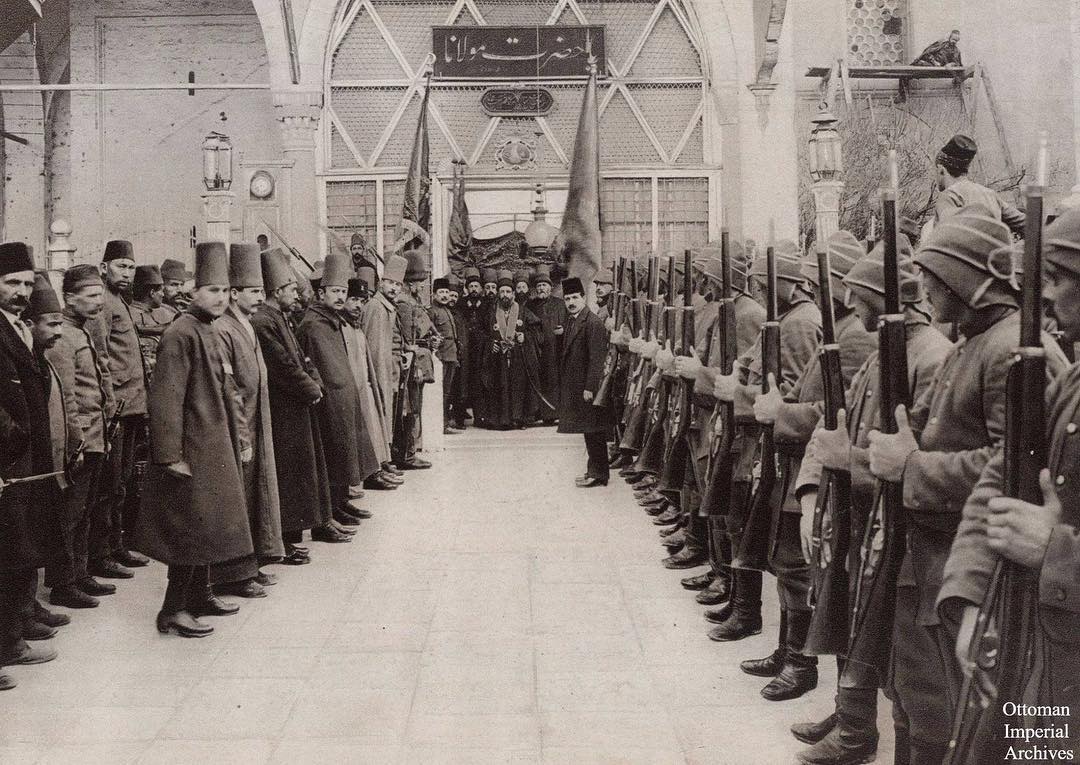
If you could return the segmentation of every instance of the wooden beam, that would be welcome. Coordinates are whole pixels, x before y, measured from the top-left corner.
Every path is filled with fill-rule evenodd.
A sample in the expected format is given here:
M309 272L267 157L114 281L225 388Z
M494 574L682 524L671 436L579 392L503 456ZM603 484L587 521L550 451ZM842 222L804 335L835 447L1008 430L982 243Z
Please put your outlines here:
M855 79L968 79L974 76L975 67L933 67L911 66L883 66L879 67L848 67L848 78ZM832 67L809 67L806 76L813 77L827 77L830 73Z

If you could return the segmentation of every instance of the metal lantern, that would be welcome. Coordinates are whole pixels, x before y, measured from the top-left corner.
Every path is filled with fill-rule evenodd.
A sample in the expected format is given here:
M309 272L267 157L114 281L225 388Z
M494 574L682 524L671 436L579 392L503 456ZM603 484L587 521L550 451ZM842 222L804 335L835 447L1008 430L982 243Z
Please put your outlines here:
M547 209L544 199L544 187L542 183L537 183L534 192L533 221L529 223L523 233L530 250L546 251L551 245L560 230L546 222Z
M814 182L831 181L836 180L843 172L841 137L836 128L837 118L824 108L810 121L814 124L809 140L809 168L811 177Z
M202 143L203 165L203 179L207 190L227 190L231 187L232 179L232 146L230 140L226 135L216 132L211 132Z

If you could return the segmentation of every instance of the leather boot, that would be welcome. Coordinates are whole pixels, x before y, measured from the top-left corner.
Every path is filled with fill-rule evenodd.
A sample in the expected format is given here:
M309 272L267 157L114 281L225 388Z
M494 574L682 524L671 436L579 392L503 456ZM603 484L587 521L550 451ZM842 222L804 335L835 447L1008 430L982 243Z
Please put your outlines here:
M673 525L675 526L665 527L658 529L658 533L661 538L665 538L679 532L681 530L681 526L677 525Z
M797 698L816 687L818 682L817 657L801 653L804 647L812 612L799 610L789 612L786 622L786 655L783 667L777 677L762 689L761 695L769 701L779 701Z
M730 577L731 575L728 597L719 609L707 610L704 615L707 621L717 624L723 624L729 618L734 606L733 603L735 596L737 580L733 575L732 569L726 569ZM705 592L711 590L715 584L715 579L714 582Z
M712 568L703 573L683 578L680 582L681 586L688 590L695 591L702 590L708 587L714 580L716 575Z
M729 600L731 591L731 580L730 575L725 572L717 575L711 583L694 598L699 604L709 606L719 605Z
M662 544L666 547L673 550L680 548L685 544L686 540L683 529L677 528L676 532L666 537L662 540Z
M672 525L678 523L681 517L679 509L672 505L669 505L666 510L656 517L653 521L654 525Z
M673 570L680 570L697 567L706 563L708 557L706 551L700 547L692 544L688 542L681 550L662 561L662 565L666 568Z
M647 505L643 508L647 514L655 518L665 512L669 506L666 500L665 501L662 497L659 502Z
M877 735L870 739L860 741L846 740L839 728L834 728L819 742L797 754L798 762L804 765L859 765L875 761L877 753ZM935 758L934 762L940 762Z
M200 621L190 613L186 611L180 611L172 614L159 613L157 617L157 630L163 634L168 634L174 631L182 637L193 638L201 638L213 633L214 628Z
M815 744L822 740L836 727L838 720L838 715L834 712L822 720L817 722L799 723L793 724L790 729L794 737L801 742L808 744Z
M220 599L214 594L210 585L206 585L199 594L195 595L193 601L188 603L187 609L194 617L207 616L217 616L232 615L239 612L241 606Z
M788 611L782 609L777 648L769 656L762 659L745 660L740 663L740 668L744 673L761 677L775 677L780 674L786 660L786 627Z
M730 614L724 622L709 632L709 639L719 642L728 642L740 640L760 633L762 628L761 601L762 576L760 572L743 570L735 570L735 592L730 602L731 606Z

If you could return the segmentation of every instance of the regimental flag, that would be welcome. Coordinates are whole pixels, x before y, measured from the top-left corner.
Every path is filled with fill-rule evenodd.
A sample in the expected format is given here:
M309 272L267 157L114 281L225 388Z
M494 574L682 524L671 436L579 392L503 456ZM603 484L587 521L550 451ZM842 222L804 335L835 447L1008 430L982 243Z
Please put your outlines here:
M453 197L447 237L447 253L449 260L461 263L469 263L469 251L473 240L473 236L469 213L465 197L465 162L454 162L454 185L452 191Z
M602 241L601 236L599 122L597 94L597 73L595 59L591 59L590 74L582 105L570 171L568 196L559 234L552 244L557 260L571 276L576 276L586 283L590 282L602 266Z
M430 90L430 74L422 101L410 158L408 175L405 184L400 237L398 242L403 244L402 249L410 249L421 246L430 236L421 236L417 229L430 234L431 206L429 160L430 151L427 121L428 101ZM430 270L430 250L427 255Z

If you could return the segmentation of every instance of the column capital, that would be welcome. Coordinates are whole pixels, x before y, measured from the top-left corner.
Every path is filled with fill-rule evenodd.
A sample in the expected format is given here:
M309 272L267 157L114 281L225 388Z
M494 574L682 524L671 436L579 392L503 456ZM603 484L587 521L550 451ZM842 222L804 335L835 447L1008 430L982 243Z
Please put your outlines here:
M301 90L284 90L274 92L273 96L276 118L280 126L283 151L315 151L315 132L318 128L323 106L323 97L321 92Z

